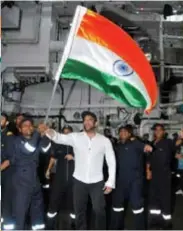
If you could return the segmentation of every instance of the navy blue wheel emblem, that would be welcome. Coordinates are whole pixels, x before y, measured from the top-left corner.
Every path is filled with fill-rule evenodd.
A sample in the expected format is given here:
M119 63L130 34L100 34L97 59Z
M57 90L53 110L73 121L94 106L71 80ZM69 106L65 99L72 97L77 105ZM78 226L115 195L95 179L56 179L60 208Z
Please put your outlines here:
M134 71L133 70L127 63L121 60L118 60L114 62L113 66L113 70L116 75L121 76L128 76L132 75Z

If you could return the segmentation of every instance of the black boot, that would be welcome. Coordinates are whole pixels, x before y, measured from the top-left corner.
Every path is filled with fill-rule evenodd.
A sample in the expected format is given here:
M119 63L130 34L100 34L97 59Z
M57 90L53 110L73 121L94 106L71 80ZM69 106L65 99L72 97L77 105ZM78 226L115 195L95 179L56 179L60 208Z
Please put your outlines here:
M163 228L162 222L162 218L161 215L156 215L158 214L153 215L151 214L149 215L148 224L148 229L153 230L162 230Z
M166 230L172 230L173 226L172 228L173 224L172 226L172 221L170 220L164 220L163 223L163 229Z
M118 212L112 211L111 222L109 228L109 230L124 230L124 211L120 212Z
M134 214L135 225L135 229L138 230L145 230L145 223L144 212L138 214Z
M46 230L55 230L56 228L56 218L57 216L53 218L47 218L46 225Z

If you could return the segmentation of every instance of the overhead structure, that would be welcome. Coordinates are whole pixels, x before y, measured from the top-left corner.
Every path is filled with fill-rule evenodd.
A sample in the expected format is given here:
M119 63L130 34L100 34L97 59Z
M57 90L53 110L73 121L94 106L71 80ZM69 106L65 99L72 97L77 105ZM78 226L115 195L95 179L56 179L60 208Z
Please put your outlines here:
M18 1L10 2L5 1L1 2L3 22L2 25L2 42L3 46L2 51L3 61L1 67L3 79L5 83L12 80L7 73L11 69L12 74L15 78L15 83L22 82L27 86L39 83L47 82L53 79L60 59L64 50L65 42L70 26L73 14L78 2L72 1L62 1L48 2L40 1L24 2ZM183 20L183 5L181 1L160 1L156 2L148 1L81 1L80 4L87 8L92 9L103 15L111 20L126 31L139 45L151 63L155 72L158 82L166 85L168 79L173 76L175 81L172 85L172 89L168 89L165 95L170 101L160 103L160 112L165 111L171 107L169 111L182 110L181 102L183 101L180 94L174 94L183 91L183 87L182 83L183 77L183 30L182 26ZM67 104L66 109L73 111L78 107L79 111L85 109L85 107L104 112L108 110L113 110L121 105L102 95L98 101L93 101L93 94L96 98L97 93L86 87L86 92L82 84L76 91L82 90L81 95L88 99L77 104L75 93L73 95L74 105ZM33 102L28 105L25 102L21 104L23 111L36 107L34 113L40 109L46 108L46 105L42 104L35 105ZM172 11L164 19L163 12L165 3L172 6ZM54 108L65 110L65 103L54 102ZM67 92L66 87L72 85L73 81L69 80L63 87L65 92L61 91L63 95ZM105 99L101 101L102 96ZM87 106L90 101L90 107ZM21 23L21 28L18 28Z

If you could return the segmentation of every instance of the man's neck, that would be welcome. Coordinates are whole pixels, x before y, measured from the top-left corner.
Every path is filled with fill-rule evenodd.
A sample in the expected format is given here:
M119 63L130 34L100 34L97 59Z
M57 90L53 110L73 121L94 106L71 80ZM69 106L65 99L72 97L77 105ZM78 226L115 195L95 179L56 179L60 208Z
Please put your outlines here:
M96 131L94 130L90 130L92 131L85 131L88 137L89 136L91 138L92 138L96 135Z
M162 140L164 137L158 137L160 138L155 138L155 143L156 143Z
M121 143L125 144L128 140L129 139L121 139Z
M22 136L27 139L31 139L32 136L30 135L25 135L27 136Z

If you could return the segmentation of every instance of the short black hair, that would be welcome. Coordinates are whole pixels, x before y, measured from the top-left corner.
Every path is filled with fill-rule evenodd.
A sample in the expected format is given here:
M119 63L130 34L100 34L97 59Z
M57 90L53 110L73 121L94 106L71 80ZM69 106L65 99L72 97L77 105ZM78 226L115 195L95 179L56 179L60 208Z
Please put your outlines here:
M157 127L159 127L163 130L165 130L165 128L163 124L157 123L153 125L152 130L156 130Z
M95 120L93 121L97 122L97 118L96 114L90 111L84 111L81 116L82 116L83 122L86 116L90 116Z
M122 129L125 129L125 126L120 126L118 129L118 135L120 133Z
M1 115L3 117L8 121L8 115L4 112L2 112Z
M122 129L126 130L128 132L132 135L133 135L133 126L129 124L128 124L124 126L122 126L118 129L118 133L120 133Z
M65 125L62 129L62 134L66 128L67 129L71 131L72 132L73 132L73 128L71 126L67 125Z
M125 126L129 133L133 134L134 130L133 132L134 128L131 124L128 124Z
M176 138L179 136L178 133L173 133L172 136Z
M34 124L34 122L32 118L26 117L20 122L20 127L24 124L22 123L29 121L33 126Z

